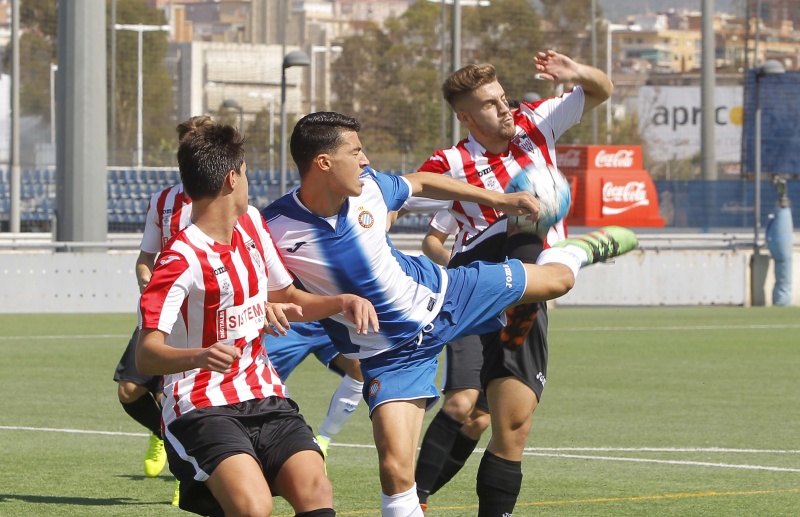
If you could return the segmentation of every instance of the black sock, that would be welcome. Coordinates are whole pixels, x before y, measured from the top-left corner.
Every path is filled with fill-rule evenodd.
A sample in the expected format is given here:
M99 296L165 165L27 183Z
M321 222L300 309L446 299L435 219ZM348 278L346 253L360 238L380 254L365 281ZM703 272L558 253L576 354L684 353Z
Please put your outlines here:
M415 473L415 478L417 486L417 491L420 502L427 502L427 498L440 474L441 469L449 456L454 442L458 434L462 424L449 416L441 409L432 420L425 434L421 445Z
M151 431L157 437L161 438L161 408L151 391L147 393L135 401L130 403L122 403L122 406L126 413L139 423Z
M309 511L295 514L295 517L334 517L337 513L331 508L322 508Z
M443 486L451 480L462 468L474 450L477 445L479 440L473 440L459 431L456 437L448 457L441 469L439 476L430 491L430 494L434 494Z
M486 451L482 459L477 475L477 482L476 491L479 498L479 506L478 517L499 517L507 515L512 515L521 486L522 480L521 462L506 460Z

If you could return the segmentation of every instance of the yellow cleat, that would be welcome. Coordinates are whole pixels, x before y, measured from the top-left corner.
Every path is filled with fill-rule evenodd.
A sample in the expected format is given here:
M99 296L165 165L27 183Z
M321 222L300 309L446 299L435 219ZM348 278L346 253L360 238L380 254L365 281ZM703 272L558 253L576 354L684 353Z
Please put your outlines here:
M167 461L167 457L163 441L154 435L151 435L149 447L144 462L144 472L147 477L156 477L161 473L165 466Z
M180 496L180 481L176 479L175 489L173 499L171 503L172 506L177 507L179 506Z

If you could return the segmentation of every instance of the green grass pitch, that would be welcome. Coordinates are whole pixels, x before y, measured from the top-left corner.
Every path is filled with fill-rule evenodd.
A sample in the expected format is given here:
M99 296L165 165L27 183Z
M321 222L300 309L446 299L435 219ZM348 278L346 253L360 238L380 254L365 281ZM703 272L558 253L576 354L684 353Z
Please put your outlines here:
M554 308L550 314L550 361L546 390L536 414L523 465L524 481L514 516L795 516L800 512L800 309L723 307L653 308ZM135 324L134 315L0 315L0 516L158 516L183 514L169 505L175 483L167 470L155 479L144 478L141 464L148 441L143 429L125 415L117 402L113 371ZM329 468L338 515L379 516L380 496L376 461L366 409L361 406L330 449ZM319 426L338 379L310 357L286 382L311 427ZM429 517L476 515L478 506L473 484L480 457L476 453L455 480L430 499ZM291 507L277 498L275 515L292 516Z

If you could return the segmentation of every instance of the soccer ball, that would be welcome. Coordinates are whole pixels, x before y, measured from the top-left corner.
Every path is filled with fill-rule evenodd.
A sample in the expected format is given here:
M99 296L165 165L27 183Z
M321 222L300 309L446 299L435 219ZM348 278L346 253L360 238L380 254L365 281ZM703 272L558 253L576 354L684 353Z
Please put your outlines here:
M540 204L539 219L532 223L528 216L509 216L509 219L517 225L523 231L544 235L555 224L568 214L571 204L571 192L570 183L560 170L551 165L540 167L529 165L516 175L506 187L506 193L525 191L529 192L539 199Z

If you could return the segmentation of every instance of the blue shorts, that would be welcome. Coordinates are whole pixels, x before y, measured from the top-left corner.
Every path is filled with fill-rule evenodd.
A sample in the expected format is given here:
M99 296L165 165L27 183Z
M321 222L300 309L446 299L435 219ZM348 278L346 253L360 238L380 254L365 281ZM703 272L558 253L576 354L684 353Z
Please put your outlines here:
M441 310L431 323L417 336L401 345L375 356L361 360L361 367L364 378L364 397L368 404L370 413L379 405L389 401L428 399L427 408L432 407L440 396L434 383L438 364L438 356L446 343L465 335L479 334L499 329L504 324L505 308L519 301L524 292L527 279L523 264L519 260L513 259L500 263L476 262L464 267L447 270L449 280Z
M286 336L275 337L265 334L263 343L271 362L282 380L285 381L297 366L307 357L313 353L322 364L340 375L344 375L344 372L333 366L332 361L339 353L334 347L330 339L319 322L292 322L291 327Z

